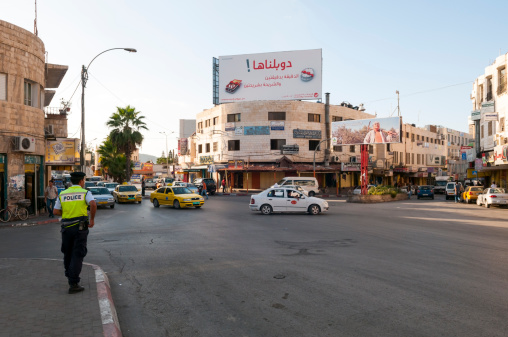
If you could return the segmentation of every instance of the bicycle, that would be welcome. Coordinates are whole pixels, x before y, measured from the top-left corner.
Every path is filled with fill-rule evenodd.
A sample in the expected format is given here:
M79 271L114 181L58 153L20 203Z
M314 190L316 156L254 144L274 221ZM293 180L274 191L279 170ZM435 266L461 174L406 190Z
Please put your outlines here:
M25 220L27 219L29 214L27 208L29 204L27 206L27 202L21 201L23 202L18 202L14 208L8 206L7 208L0 210L0 221L3 222L7 222L17 217L21 220Z

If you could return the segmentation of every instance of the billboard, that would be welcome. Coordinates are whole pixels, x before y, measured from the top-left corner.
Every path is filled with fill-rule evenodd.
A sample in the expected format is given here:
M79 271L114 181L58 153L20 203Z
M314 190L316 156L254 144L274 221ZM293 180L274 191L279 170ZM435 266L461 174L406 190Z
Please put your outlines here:
M46 165L74 165L76 161L79 161L79 153L77 144L80 140L75 139L57 138L56 140L46 141L45 161Z
M332 145L348 145L371 144L396 143L400 143L401 129L401 121L400 117L392 117L388 118L382 118L355 120L332 122Z
M223 56L219 57L220 70L219 75L219 103L224 103L261 100L316 100L322 98L322 49L265 53Z

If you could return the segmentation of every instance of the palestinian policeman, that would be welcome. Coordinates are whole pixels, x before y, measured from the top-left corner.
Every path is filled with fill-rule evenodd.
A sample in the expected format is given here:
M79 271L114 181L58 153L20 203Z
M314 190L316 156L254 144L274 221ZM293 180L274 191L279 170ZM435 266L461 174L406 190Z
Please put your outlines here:
M92 195L93 194L84 188L85 178L85 173L81 172L74 172L70 174L72 186L61 192L57 200L54 210L54 215L62 215L61 227L62 239L62 243L61 250L64 255L64 261L65 275L68 279L70 287L69 294L80 292L85 289L79 283L83 260L87 253L87 237L89 232L88 228L94 227L94 219L97 208L96 203ZM90 217L88 217L87 207L90 206Z

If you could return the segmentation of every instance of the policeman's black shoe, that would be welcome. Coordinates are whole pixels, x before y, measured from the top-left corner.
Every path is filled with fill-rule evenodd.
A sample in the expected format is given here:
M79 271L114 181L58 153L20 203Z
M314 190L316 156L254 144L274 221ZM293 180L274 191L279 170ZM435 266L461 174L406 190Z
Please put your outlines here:
M68 293L71 294L83 291L86 289L77 283L72 283L74 284L70 284L70 287Z

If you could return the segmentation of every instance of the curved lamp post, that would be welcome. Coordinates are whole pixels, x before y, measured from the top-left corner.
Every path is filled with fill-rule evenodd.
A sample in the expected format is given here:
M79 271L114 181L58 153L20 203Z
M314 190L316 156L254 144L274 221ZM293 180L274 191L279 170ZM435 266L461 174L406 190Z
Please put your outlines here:
M82 172L86 173L85 162L85 110L84 103L85 91L86 83L88 79L88 70L93 61L99 56L104 53L109 51L118 49L122 49L129 52L137 52L137 50L133 48L112 48L104 51L95 56L90 62L87 67L82 66L81 79L82 88L81 109L81 143L80 160L80 164Z

